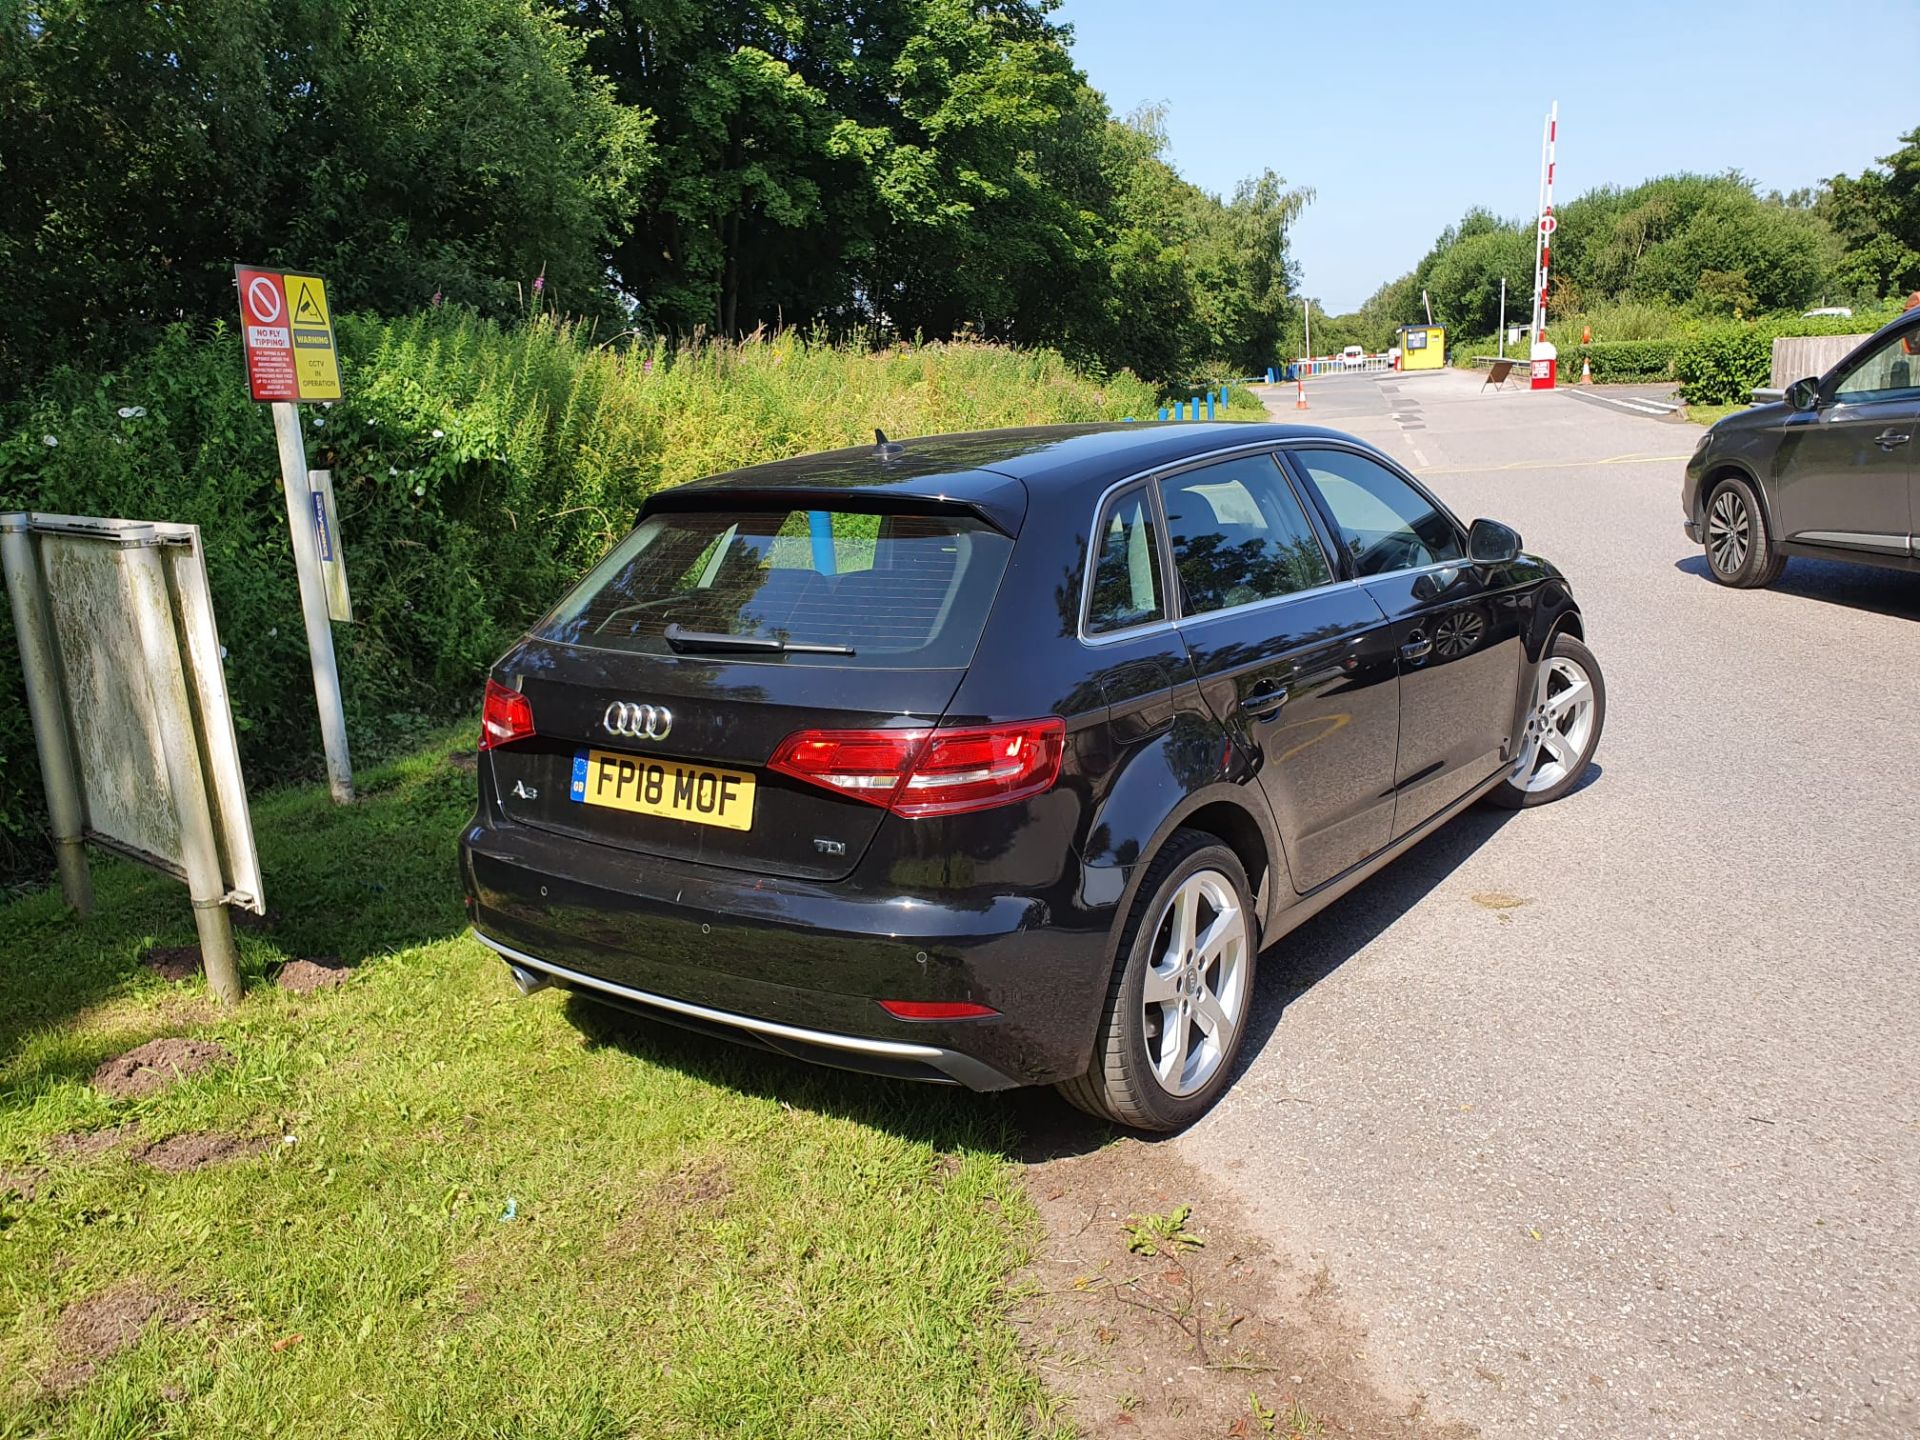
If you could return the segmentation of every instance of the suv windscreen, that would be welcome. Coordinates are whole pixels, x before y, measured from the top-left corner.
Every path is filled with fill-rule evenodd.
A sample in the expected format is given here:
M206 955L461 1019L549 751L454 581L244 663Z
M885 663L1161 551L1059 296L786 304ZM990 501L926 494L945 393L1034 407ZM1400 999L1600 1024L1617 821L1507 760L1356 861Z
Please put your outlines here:
M598 564L534 632L538 637L583 646L659 654L693 651L736 661L768 660L888 668L955 668L969 665L1014 542L972 517L793 509L661 512L646 519ZM727 636L764 645L727 645Z

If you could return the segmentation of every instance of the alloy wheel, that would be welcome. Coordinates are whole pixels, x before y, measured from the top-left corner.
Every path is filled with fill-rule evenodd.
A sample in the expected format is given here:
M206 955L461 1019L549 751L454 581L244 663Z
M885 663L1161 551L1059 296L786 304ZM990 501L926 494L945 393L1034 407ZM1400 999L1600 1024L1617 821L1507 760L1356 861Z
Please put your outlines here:
M1142 996L1148 1054L1156 1081L1168 1094L1189 1095L1205 1086L1234 1051L1238 1030L1244 1019L1249 967L1247 922L1232 882L1217 870L1202 870L1186 878L1172 894L1154 933L1153 960L1145 973Z
M1593 736L1595 689L1585 667L1568 656L1556 655L1543 665L1514 770L1512 784L1529 794L1551 789L1565 779L1582 762Z
M1751 517L1745 500L1737 490L1728 485L1713 498L1708 517L1707 532L1707 546L1714 568L1723 575L1735 575L1744 566L1751 547Z

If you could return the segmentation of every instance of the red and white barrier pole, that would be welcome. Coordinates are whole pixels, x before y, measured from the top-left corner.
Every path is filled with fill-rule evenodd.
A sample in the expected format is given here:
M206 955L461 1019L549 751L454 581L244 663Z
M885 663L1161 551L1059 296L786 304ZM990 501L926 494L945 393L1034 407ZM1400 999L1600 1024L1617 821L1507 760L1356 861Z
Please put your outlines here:
M1530 376L1530 389L1554 389L1557 377L1557 352L1547 339L1546 330L1551 237L1557 227L1552 200L1557 144L1557 104L1555 100L1546 121L1543 142L1539 217L1537 237L1535 287Z

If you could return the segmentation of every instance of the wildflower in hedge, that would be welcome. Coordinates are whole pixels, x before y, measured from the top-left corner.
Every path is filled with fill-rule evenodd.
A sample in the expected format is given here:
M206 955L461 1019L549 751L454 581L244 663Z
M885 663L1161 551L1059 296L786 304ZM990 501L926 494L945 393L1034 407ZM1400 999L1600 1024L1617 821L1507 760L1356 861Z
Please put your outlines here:
M434 308L440 308L443 302L443 296L441 291L436 289L431 299L431 303Z
M323 417L315 416L312 420L312 426L317 429L325 427L325 421Z
M424 497L425 489L424 484L417 484L414 488L414 494L418 497Z
M396 466L389 466L389 473L390 477L397 477L399 472Z
M146 414L145 408L140 406L123 406L118 409L117 413L119 418L126 419L143 418Z
M57 447L59 443L58 438L54 435L45 433L42 437L43 444L50 448Z
M444 437L444 430L437 428L431 432L433 438L437 440Z
M543 294L545 280L543 272L535 278L532 284L533 293L537 296Z

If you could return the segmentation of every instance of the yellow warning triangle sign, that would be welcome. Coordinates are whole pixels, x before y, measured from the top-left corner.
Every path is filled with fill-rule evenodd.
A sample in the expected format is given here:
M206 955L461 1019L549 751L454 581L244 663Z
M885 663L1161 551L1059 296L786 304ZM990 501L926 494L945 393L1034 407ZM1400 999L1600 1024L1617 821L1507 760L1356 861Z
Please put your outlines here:
M296 324L327 325L327 317L323 308L316 300L313 284L303 281L299 283L293 318Z

